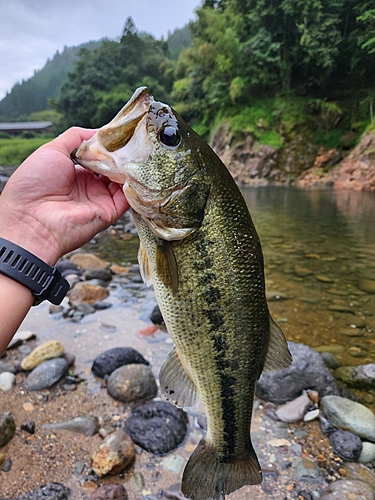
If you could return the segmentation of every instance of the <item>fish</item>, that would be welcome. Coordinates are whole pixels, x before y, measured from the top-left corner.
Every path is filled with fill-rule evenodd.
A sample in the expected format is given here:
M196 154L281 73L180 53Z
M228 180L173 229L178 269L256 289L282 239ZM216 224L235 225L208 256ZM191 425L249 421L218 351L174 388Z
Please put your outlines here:
M193 500L222 500L227 495L245 485L259 484L262 480L261 468L251 441L250 431L255 385L263 370L281 370L292 362L284 334L271 317L265 295L264 263L260 241L245 202L229 171L210 147L170 106L154 99L146 87L138 88L129 101L110 122L99 129L93 137L82 143L72 156L76 163L123 185L124 192L131 207L140 242L138 258L143 279L147 285L152 285L168 332L174 343L174 347L161 369L159 379L161 392L166 399L185 409L194 408L201 400L207 419L207 433L190 457L183 472L181 490L186 497Z

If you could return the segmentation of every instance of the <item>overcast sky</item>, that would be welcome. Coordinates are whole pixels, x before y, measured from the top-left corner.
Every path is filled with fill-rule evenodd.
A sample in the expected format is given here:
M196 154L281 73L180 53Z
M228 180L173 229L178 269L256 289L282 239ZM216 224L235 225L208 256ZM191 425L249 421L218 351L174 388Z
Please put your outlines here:
M200 0L0 0L0 100L18 82L31 77L35 70L41 69L45 65L47 58L52 57L57 50L62 50L65 45L72 46L106 37L113 39L121 35L127 16L132 17L138 30L150 32L158 38L177 28L183 27L188 21L195 18L194 10L201 4Z

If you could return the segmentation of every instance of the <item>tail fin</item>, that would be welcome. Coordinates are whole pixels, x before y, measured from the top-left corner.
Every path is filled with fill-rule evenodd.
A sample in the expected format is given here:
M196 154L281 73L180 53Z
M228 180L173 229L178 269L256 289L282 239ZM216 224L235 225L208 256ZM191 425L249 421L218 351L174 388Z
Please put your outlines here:
M185 496L192 500L224 500L225 496L247 484L252 485L261 483L262 479L261 471L259 463L253 448L251 447L247 456L238 461L229 463L225 463L215 454L214 450L207 445L204 439L202 439L188 461L183 474L182 483L182 491Z

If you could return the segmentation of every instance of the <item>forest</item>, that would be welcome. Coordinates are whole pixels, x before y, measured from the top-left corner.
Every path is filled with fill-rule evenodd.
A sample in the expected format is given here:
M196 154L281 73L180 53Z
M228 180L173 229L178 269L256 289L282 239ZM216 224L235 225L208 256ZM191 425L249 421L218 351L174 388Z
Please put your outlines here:
M99 45L81 48L65 75L45 99L44 107L52 109L57 117L57 132L71 125L99 127L111 119L140 85L147 85L157 99L170 103L200 133L206 137L226 119L229 123L233 134L253 133L262 142L278 148L297 127L307 127L315 141L329 147L350 148L366 128L373 126L375 87L375 11L373 0L262 0L203 0L194 21L184 28L169 35L167 39L158 40L146 33L139 33L131 18L127 19L122 35L116 40L102 40ZM0 104L0 119L15 119L43 108L31 109L38 82L25 82L15 87ZM21 95L24 102L20 108Z

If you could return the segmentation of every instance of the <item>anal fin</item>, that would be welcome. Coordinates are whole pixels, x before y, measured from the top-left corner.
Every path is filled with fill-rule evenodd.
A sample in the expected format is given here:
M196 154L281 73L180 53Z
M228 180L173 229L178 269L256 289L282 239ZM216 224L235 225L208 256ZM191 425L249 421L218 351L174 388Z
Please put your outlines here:
M199 396L196 387L194 383L186 372L182 365L175 348L173 348L162 367L159 375L160 391L167 401L171 401L178 406L184 408L193 408L197 406L199 400Z

